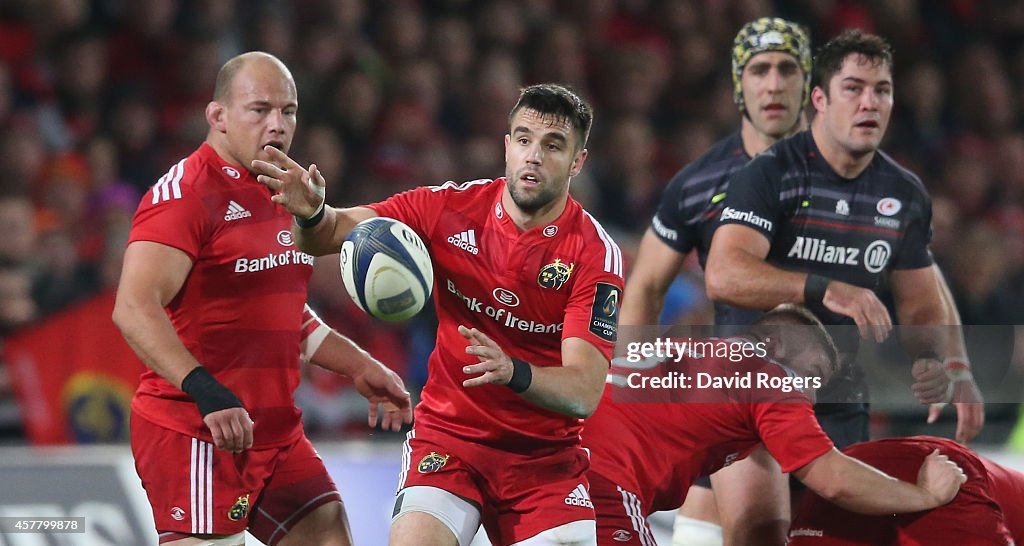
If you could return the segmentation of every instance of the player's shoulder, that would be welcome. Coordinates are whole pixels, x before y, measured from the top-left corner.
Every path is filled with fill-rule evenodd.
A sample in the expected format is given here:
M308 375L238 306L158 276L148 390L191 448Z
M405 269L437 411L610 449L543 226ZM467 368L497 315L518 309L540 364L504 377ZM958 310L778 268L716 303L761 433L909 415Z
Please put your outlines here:
M567 213L572 215L565 224L574 232L581 244L575 245L577 254L581 260L602 264L604 271L622 277L624 268L621 249L613 237L596 218L583 208L580 204L570 197L566 205L571 209Z
M243 174L240 169L229 165L221 166L209 156L216 153L205 144L189 155L176 161L169 166L168 170L157 179L151 188L150 193L154 205L183 199L188 196L199 196L219 188L225 184L228 179L238 180Z
M440 197L459 198L472 201L477 198L482 194L486 194L500 189L503 185L505 179L501 178L495 179L484 178L465 181L461 182L449 181L439 185L427 186L422 187L421 190Z
M928 192L920 177L900 164L893 158L882 150L878 150L876 154L875 161L879 172L888 178L893 179L907 190L923 196L927 196Z
M727 177L731 173L748 162L750 158L746 153L743 146L742 139L738 131L717 142L705 153L678 171L669 182L670 186L675 186L685 190L698 190L709 185L713 185L716 180Z

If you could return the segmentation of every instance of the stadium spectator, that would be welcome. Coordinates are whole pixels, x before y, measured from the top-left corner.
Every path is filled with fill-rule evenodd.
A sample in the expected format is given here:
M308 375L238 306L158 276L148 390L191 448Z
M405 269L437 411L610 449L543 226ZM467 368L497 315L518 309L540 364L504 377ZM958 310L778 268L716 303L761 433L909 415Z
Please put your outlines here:
M889 514L873 516L853 513L814 494L806 495L796 513L790 533L789 546L916 546L926 544L953 544L965 546L1010 546L1024 543L1024 474L997 464L948 439L920 436L907 438L893 438L856 444L844 450L843 454L872 466L901 480L913 480L918 467L929 454L937 450L962 469L967 479L951 502L926 513L916 514Z
M147 367L132 403L131 442L137 470L148 494L161 543L243 545L246 529L269 546L295 544L348 545L352 542L339 493L303 430L292 394L299 381L299 357L351 378L369 400L371 425L375 425L380 403L384 403L382 426L396 429L411 418L411 401L399 377L350 341L327 328L304 303L313 261L297 254L288 234L291 216L275 203L246 167L257 157L266 159L265 145L288 150L292 141L298 105L295 84L286 66L268 53L250 52L231 59L219 71L213 100L205 109L210 128L206 141L196 152L175 164L143 197L133 224L112 318Z
M893 106L892 52L883 38L854 30L838 35L823 46L816 57L811 101L817 113L811 129L781 142L734 173L707 259L706 289L712 300L750 309L767 309L785 302L804 303L829 325L855 325L863 338L881 342L888 336L893 320L877 295L882 273L888 273L906 352L915 359L913 392L921 403L951 402L948 392L954 392L958 418L957 439L964 442L974 439L983 425L984 411L981 395L971 375L961 331L941 325L960 325L960 319L942 275L929 252L931 205L922 181L878 150ZM867 439L868 417L863 366L853 363L858 341L854 335L839 342L844 355L844 376L833 382L826 401L816 408L823 424L840 446ZM770 503L757 502L771 491L785 491L785 482L776 471L760 471L763 481L752 487L751 476L739 477L741 487L751 486L745 499L718 504L740 514L754 506L785 505L785 495ZM740 543L753 543L747 536L784 533L789 517L776 517L772 532L755 531L746 518L732 530L732 521L722 514L725 533L735 533ZM937 418L940 405L930 411L929 420ZM905 328L917 325L937 328Z
M314 164L306 170L278 150L266 147L271 159L252 163L260 181L278 193L273 199L296 215L295 237L299 247L318 256L337 252L356 223L379 215L398 219L414 229L431 249L436 287L437 345L429 360L429 377L416 410L416 424L407 441L391 529L392 546L428 544L469 546L481 523L495 545L593 545L595 538L593 507L586 495L587 456L578 439L583 419L593 412L599 399L615 337L622 278L622 255L602 226L569 196L570 179L581 171L589 153L585 147L592 122L592 108L572 91L557 85L543 84L524 88L508 116L508 132L505 137L505 178L418 188L368 206L340 209L324 206L323 180Z

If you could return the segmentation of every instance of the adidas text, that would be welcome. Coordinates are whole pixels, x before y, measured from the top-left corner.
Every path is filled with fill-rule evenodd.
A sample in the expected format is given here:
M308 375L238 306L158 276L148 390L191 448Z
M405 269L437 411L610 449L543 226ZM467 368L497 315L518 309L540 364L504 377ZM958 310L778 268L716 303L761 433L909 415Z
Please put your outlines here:
M585 488L580 484L564 499L564 503L571 506L575 506L589 508L593 509L594 507Z
M253 216L251 212L247 210L236 202L231 199L224 217L224 221L230 221Z
M448 237L447 241L451 244L474 255L479 255L479 249L476 244L475 230L468 230Z

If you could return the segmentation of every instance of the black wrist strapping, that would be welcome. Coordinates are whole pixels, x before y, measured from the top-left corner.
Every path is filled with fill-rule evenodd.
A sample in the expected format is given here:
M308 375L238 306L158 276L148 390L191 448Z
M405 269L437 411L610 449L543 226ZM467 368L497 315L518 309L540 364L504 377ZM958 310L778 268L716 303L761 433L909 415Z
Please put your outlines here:
M245 407L234 393L214 378L204 366L198 366L186 375L180 389L192 397L203 417L213 412L235 407Z
M306 219L301 218L297 216L294 216L294 220L297 226L302 229L308 229L316 226L323 220L326 208L326 201L324 200L320 205L316 213L312 216Z
M815 274L808 274L804 288L804 306L821 305L827 289L828 284L832 281L830 278Z
M513 366L513 373L511 378L506 385L514 392L519 393L523 393L529 388L532 381L532 369L530 364L520 359L511 358Z

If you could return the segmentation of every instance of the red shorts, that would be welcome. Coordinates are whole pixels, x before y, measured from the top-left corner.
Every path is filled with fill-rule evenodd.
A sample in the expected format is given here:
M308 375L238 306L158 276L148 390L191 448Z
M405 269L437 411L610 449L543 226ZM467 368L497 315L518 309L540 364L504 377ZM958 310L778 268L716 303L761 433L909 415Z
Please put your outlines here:
M587 491L589 485L585 473L590 464L587 452L581 447L561 448L545 453L522 454L505 451L462 440L428 429L414 430L408 435L403 452L403 465L399 479L399 491L406 487L427 486L439 488L463 498L481 508L481 521L492 543L498 546L519 542L549 529L575 521L594 519L593 505Z
M591 486L590 493L594 504L597 520L597 545L602 546L619 546L623 545L654 546L656 543L647 520L648 511L645 501L633 493L622 488L610 480L591 471L588 475Z
M213 444L161 427L137 415L131 417L131 445L137 470L150 502L161 543L194 535L231 535L247 530L264 543L273 546L305 515L327 502L340 501L341 497L314 448L304 435L291 445L265 449L250 449L238 455L214 448Z

